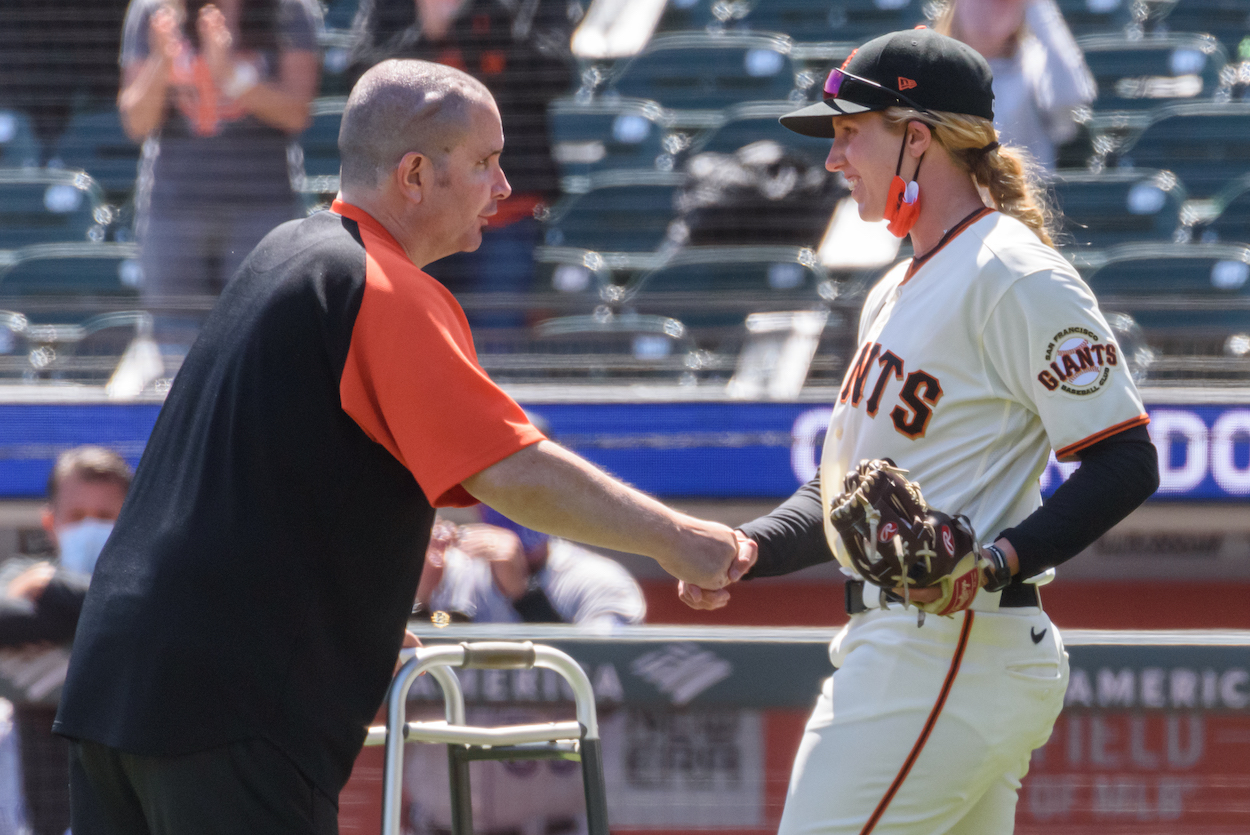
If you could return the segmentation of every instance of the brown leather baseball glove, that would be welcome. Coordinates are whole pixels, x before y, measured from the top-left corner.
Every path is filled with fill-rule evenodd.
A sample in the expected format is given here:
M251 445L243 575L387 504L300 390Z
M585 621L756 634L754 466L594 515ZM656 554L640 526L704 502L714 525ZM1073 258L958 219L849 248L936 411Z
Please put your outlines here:
M900 589L906 604L915 605L926 612L949 616L970 606L980 586L982 562L975 532L964 515L953 516L928 507L917 484L906 479L906 472L888 459L863 460L844 480L844 492L831 501L830 518L850 556L854 568L866 580L884 589ZM935 601L922 603L910 600L910 590L917 588L938 588L942 595Z

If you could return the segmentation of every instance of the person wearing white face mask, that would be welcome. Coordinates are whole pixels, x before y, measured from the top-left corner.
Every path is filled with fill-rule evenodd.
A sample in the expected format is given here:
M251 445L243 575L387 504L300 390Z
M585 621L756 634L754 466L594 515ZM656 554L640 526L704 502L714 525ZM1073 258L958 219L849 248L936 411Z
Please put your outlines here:
M97 446L81 446L60 454L48 480L47 502L41 513L41 523L58 555L56 562L38 561L0 573L0 676L11 686L4 688L14 697L13 724L19 737L21 766L28 822L34 835L63 834L69 825L68 758L66 741L50 734L56 706L52 697L63 677L68 653L92 571L126 497L132 475L129 465L116 452Z

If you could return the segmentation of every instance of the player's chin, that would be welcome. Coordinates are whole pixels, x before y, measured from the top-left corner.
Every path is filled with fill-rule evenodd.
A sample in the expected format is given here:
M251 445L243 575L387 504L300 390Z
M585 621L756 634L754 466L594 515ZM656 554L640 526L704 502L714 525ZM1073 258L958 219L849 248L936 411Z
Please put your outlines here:
M857 208L859 216L864 222L875 223L884 220L884 212L873 208L869 202L857 200Z

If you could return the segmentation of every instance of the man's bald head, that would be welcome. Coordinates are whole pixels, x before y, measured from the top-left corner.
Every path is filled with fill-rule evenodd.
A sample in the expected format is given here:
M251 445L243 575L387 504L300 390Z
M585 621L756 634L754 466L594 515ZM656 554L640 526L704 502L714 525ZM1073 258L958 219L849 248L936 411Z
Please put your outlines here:
M418 152L437 163L461 142L469 129L472 106L494 101L487 88L468 74L448 66L419 60L393 59L382 62L368 70L353 87L344 110L338 141L341 160L341 186L372 189L410 152Z

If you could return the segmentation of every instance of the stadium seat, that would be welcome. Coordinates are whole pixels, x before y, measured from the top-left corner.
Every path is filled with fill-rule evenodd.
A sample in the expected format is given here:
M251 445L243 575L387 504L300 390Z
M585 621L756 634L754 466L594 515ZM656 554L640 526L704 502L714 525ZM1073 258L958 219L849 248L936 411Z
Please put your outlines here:
M625 313L562 316L540 322L506 352L479 352L483 366L493 378L502 382L542 382L562 384L582 382L645 382L655 384L695 384L712 373L732 369L732 358L717 357L699 348L681 321L666 316Z
M337 192L340 166L338 135L346 98L342 97L317 98L311 105L311 123L299 137L298 143L302 153L302 179L296 176L295 189L304 194L333 194Z
M1207 201L1200 201L1206 205L1199 206L1191 204L1185 208L1195 211L1193 237L1203 242L1223 242L1244 244L1250 247L1250 174L1237 179Z
M1219 88L1221 71L1227 62L1227 52L1212 38L1191 34L1170 34L1131 39L1115 35L1097 35L1082 37L1078 42L1098 85L1098 97L1092 106L1095 112L1142 110L1173 102L1211 100Z
M809 248L779 246L743 246L739 247L691 247L678 252L655 269L635 270L628 280L629 300L648 298L655 300L662 294L692 294L696 296L753 296L775 308L775 303L819 302L821 285L829 279Z
M753 30L784 33L798 41L843 41L857 44L884 33L910 28L925 22L924 0L757 0L740 24Z
M11 109L0 109L0 167L13 168L26 168L39 166L41 162L41 152L39 142L33 131L29 118L23 111Z
M1186 198L1184 187L1171 172L1139 169L1112 169L1099 173L1084 171L1059 171L1052 177L1050 185L1063 216L1062 232L1065 236L1061 243L1066 246L1102 248L1135 241L1172 241L1180 225L1181 210Z
M597 171L624 169L672 170L676 153L689 142L687 135L671 135L672 116L654 102L633 99L614 101L594 100L584 103L567 96L551 102L548 109L549 128L553 153L562 173L567 176L585 176Z
M779 143L788 150L803 156L816 165L823 165L833 141L826 139L802 136L782 128L778 121L779 117L795 109L795 104L788 102L749 102L725 109L723 124L708 131L691 149L691 153L710 152L731 154L743 147L761 140L771 140Z
M327 30L350 30L359 4L357 0L323 0L324 16L324 25Z
M86 173L54 169L0 169L0 249L14 249L35 244L48 243L103 241L111 217L102 188Z
M35 323L22 313L0 309L0 380L30 383L62 383L103 385L109 397L134 397L164 373L164 364L152 337L153 319L147 311L127 310L97 314L77 323Z
M9 252L0 267L0 297L65 294L121 296L136 296L142 283L142 271L138 260L139 254L136 244L112 243L68 243L33 245Z
M102 187L108 200L113 203L123 203L132 192L135 184L142 145L126 136L116 107L106 109L78 112L72 115L65 131L58 140L53 156L66 168L84 170Z
M625 252L653 252L669 240L679 244L685 241L670 238L672 222L676 214L676 198L686 178L681 174L652 171L611 171L590 177L589 188L585 193L567 195L555 205L547 222L544 239L547 245L573 247L596 251Z
M653 100L666 108L681 110L717 110L745 101L786 99L796 88L796 67L791 58L791 41L784 36L727 32L718 34L692 33L655 35L642 52L608 74L606 94Z
M1150 113L1149 122L1142 130L1130 136L1113 154L1116 167L1154 168L1170 170L1183 182L1190 197L1204 198L1212 196L1234 179L1250 172L1250 103L1193 103L1164 106Z
M1207 339L1219 344L1228 334L1250 331L1250 248L1225 244L1129 244L1079 256L1073 260L1105 310L1127 312L1138 322L1149 336L1166 339L1180 337L1190 341Z
M1132 0L1058 0L1058 5L1068 27L1078 37L1091 34L1123 34L1126 27L1133 23L1139 15L1135 16L1134 9L1137 4Z
M1243 0L1153 0L1146 4L1151 13L1147 25L1149 32L1163 31L1199 33L1209 34L1219 40L1230 55L1237 56L1241 44L1250 34L1250 5Z

